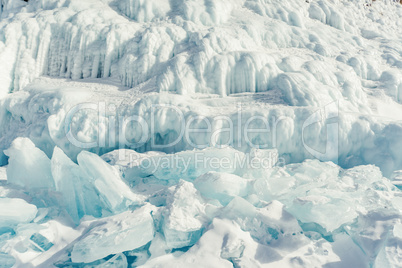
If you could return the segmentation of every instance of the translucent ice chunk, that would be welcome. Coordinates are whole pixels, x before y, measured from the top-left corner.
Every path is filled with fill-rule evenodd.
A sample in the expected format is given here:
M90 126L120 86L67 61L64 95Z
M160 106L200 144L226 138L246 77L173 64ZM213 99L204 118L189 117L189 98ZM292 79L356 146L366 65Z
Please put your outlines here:
M129 169L125 173L125 178L130 180L139 177L153 175L159 179L164 180L177 180L181 178L194 179L203 174L209 171L225 172L230 173L236 173L238 166L236 163L243 161L245 154L232 148L225 148L221 149L215 148L209 148L204 150L194 151L186 151L177 153L150 157L144 159L135 166Z
M111 254L115 254L138 248L146 244L154 238L154 225L151 213L154 207L150 205L146 205L134 211L127 211L117 215L101 219L94 223L93 228L80 240L75 244L71 253L71 260L77 263L81 262L88 263L101 259Z
M331 232L338 228L345 223L352 222L358 215L353 206L353 201L346 196L343 198L330 198L323 196L308 195L310 196L297 198L294 200L293 205L289 210L295 217L304 222L315 222L321 225L326 231Z
M30 238L30 239L34 244L37 247L42 251L46 251L50 249L54 244L47 239L47 238L42 235L38 233L34 233Z
M36 206L28 203L25 200L16 198L0 198L0 226L8 226L17 224L22 223L27 223L33 220L37 214L37 210Z
M84 151L77 156L78 162L84 173L95 186L105 205L107 207L116 212L123 211L130 205L140 202L140 198L132 192L128 185L125 184L120 177L119 173L112 167L104 161L97 155Z
M52 173L55 183L56 190L62 194L62 204L75 223L78 224L81 218L85 215L91 215L97 217L101 217L102 203L98 194L88 178L84 176L81 168L67 157L62 150L57 147L55 147L51 161L51 165Z
M95 267L100 268L127 268L128 266L128 264L126 256L124 254L120 253L121 254L117 254L105 262L95 266Z
M244 231L250 232L251 236L261 243L266 244L274 244L278 247L290 247L297 247L297 245L305 243L305 238L302 234L301 236L302 230L297 221L293 216L284 209L284 205L278 201L274 201L261 208L256 208L244 199L236 196L227 206L222 209L221 213L222 217L236 221Z
M8 182L20 185L25 187L34 189L37 188L45 188L50 189L54 187L54 185L51 173L50 160L43 151L37 148L31 140L27 138L16 138L13 142L10 148L4 152L9 158L9 164L7 168L7 176Z
M13 267L16 261L15 258L9 255L4 253L0 253L0 267L3 268L9 268Z
M234 196L240 196L242 197L248 194L247 189L248 184L247 180L240 177L236 175L225 173L209 172L197 178L194 182L195 187L199 190L202 195L209 198L217 199L226 205Z
M194 187L192 183L181 180L176 187L172 195L168 199L166 209L163 213L164 220L163 225L163 231L166 241L167 246L170 248L180 248L192 245L198 240L202 233L203 228L207 219L205 212L205 204L199 193Z

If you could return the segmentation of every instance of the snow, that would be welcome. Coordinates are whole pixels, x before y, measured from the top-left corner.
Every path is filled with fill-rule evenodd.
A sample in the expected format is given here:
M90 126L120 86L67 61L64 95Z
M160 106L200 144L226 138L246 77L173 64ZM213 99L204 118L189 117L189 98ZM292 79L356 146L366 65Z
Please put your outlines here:
M7 267L164 267L400 267L402 232L402 142L402 6L397 1L329 0L290 1L286 0L157 0L29 0L0 0L0 164L0 234L0 267Z

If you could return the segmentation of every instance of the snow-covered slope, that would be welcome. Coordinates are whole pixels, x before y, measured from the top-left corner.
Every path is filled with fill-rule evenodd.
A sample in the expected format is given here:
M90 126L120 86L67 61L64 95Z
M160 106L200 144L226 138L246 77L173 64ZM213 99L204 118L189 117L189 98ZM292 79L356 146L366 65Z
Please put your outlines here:
M0 262L6 267L28 265L57 266L82 265L124 267L130 265L186 267L190 265L204 267L399 267L402 258L398 251L402 245L401 198L400 186L402 162L402 6L395 1L329 0L74 0L0 0L0 160L7 168L7 181L2 167L0 192L2 207L15 207L20 213L10 214L6 208L0 211ZM210 159L219 161L217 168ZM200 167L198 156L204 160Z

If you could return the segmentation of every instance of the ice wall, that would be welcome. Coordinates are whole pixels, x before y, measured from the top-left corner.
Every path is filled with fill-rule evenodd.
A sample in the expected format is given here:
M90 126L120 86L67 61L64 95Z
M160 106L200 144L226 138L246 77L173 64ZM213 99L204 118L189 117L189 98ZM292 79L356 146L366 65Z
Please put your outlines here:
M218 94L224 96L241 92L260 92L279 88L286 95L292 94L287 90L309 94L325 88L335 94L341 93L344 81L335 82L336 78L321 80L313 70L304 68L306 64L334 66L338 73L342 70L355 73L357 77L349 77L361 88L370 88L364 80L374 81L398 101L401 84L397 77L401 75L399 68L393 69L392 79L385 79L392 67L400 66L401 43L391 41L400 38L398 31L401 8L397 5L380 1L369 7L360 1L337 2L327 1L298 2L280 1L198 1L105 1L87 1L83 4L76 0L68 2L30 1L27 6L10 8L6 2L0 25L2 32L0 58L3 63L1 94L21 89L39 75L46 75L76 79L117 76L124 85L131 87L147 82L157 90L188 94L197 92ZM283 73L296 77L302 89L284 88ZM290 101L291 105L309 105L316 102L303 103ZM11 16L11 11L19 11L22 16ZM308 87L313 92L304 92ZM379 65L372 62L384 62Z
M88 150L97 154L102 154L117 148L129 148L142 152L153 150L163 151L169 153L197 148L229 146L248 153L253 147L277 149L286 162L300 162L307 158L316 158L334 161L344 167L351 167L362 164L376 164L388 177L394 170L402 169L402 159L399 154L401 146L400 139L402 128L397 115L402 108L385 95L367 96L365 100L366 106L354 107L354 103L364 102L364 92L358 91L351 83L344 86L349 97L319 109L312 107L292 107L287 105L285 99L276 91L268 94L244 95L226 98L205 98L201 100L195 97L170 94L140 93L134 89L119 91L114 84L101 86L89 81L81 83L46 78L41 80L22 91L15 93L2 100L2 109L0 114L1 132L0 146L3 150L9 147L12 141L19 136L29 137L48 157L52 156L54 146L59 146L74 162L81 150ZM136 115L144 125L140 125L135 121L121 122L131 118ZM261 132L251 131L245 136L244 129L266 129ZM207 129L207 121L210 125L210 131L188 131ZM331 151L327 151L331 143L335 146ZM89 104L93 105L86 108L81 104ZM7 163L6 155L2 160Z

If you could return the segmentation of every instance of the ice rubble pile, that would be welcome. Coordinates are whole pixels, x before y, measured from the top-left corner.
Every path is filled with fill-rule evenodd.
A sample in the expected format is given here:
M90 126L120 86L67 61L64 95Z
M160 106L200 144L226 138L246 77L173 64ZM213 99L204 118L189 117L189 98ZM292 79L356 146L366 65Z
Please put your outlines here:
M6 181L1 185L0 212L0 260L4 268L25 263L47 266L81 265L91 267L124 267L128 265L152 267L168 263L174 266L192 263L210 267L294 267L298 265L312 267L327 265L331 267L397 267L401 260L398 250L402 242L402 192L374 166L359 166L345 171L333 163L312 160L280 167L274 165L278 159L277 150L255 150L248 156L231 148L183 152L173 155L151 152L142 154L129 150L117 150L100 157L84 151L78 155L78 164L73 163L57 146L51 160L27 138L18 138L6 152L10 157Z
M191 263L209 267L322 267L397 267L402 261L400 250L402 239L400 173L392 171L402 169L401 142L402 56L401 6L389 1L377 1L370 7L363 1L341 1L217 0L211 1L113 0L30 0L28 4L22 1L0 0L0 144L2 164L8 163L5 181L4 168L0 168L0 266L7 267L24 265L110 267L145 266L186 266ZM257 134L251 138L255 145L267 144L279 150L251 150L235 132L231 145L243 144L234 149L210 149L191 151L194 143L212 146L226 143L226 134L221 131L212 145L210 136L193 134L164 151L174 154L155 153L150 139L139 146L132 146L141 136L136 125L127 125L127 140L111 139L122 134L111 123L113 117L139 116L149 123L156 105L173 105L187 122L198 116L208 118L214 130L224 129L224 123L213 120L217 115L228 116L240 130L252 116L266 118L275 127L269 135ZM157 124L150 134L161 144L169 144L182 129L177 114L159 108L154 113ZM327 127L337 117L339 158L332 154L324 160L339 160L340 167L332 163L312 160L307 147L321 152L332 133ZM268 166L256 168L233 165L239 160L258 160L262 155L272 160ZM225 166L198 166L199 157L225 159ZM97 145L85 151L65 136L69 130L85 145L95 141ZM283 166L273 166L278 153L288 162L300 162ZM97 104L77 111L69 118L69 112L82 103ZM325 108L316 113L317 109L335 101L339 104ZM193 127L204 127L201 121L193 121ZM128 150L111 151L117 148L132 148L139 152ZM102 101L106 112L98 112ZM286 118L276 125L278 118Z

